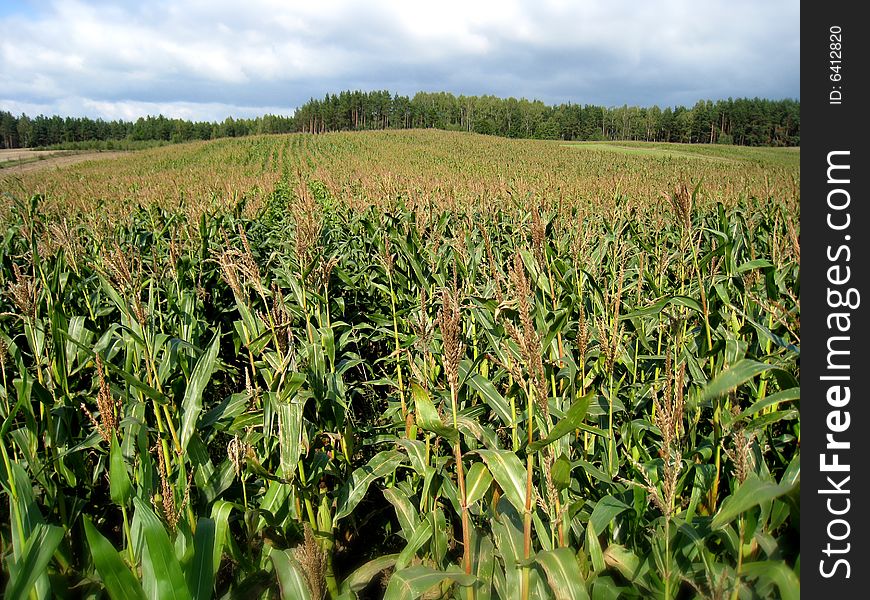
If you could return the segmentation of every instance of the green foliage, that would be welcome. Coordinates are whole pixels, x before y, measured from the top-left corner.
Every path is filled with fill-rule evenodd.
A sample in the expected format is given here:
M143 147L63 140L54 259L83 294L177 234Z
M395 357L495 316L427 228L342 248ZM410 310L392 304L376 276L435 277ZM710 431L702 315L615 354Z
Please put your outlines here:
M119 556L117 551L107 539L98 532L88 517L83 516L83 525L95 568L111 600L145 600L145 595L140 584L129 568Z
M289 167L265 202L249 207L245 199L176 208L138 207L117 224L77 221L75 243L62 237L71 225L43 210L43 199L10 200L0 241L2 376L0 391L0 477L10 516L0 529L7 596L46 598L73 587L118 598L286 597L291 598L561 598L796 597L799 592L799 259L794 205L750 196L722 203L682 186L660 204L645 206L620 195L605 209L514 198L503 206L442 204L391 195L376 205L324 180L295 179ZM274 147L264 143L248 156L272 162Z

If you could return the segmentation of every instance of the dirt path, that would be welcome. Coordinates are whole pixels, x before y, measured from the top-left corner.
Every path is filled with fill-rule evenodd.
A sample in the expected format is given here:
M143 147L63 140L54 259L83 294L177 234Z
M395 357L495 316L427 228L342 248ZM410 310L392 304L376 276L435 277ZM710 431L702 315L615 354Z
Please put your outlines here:
M0 155L0 177L8 175L16 175L48 168L58 168L89 160L97 160L114 158L128 153L119 151L84 152L54 151L8 150L1 150Z

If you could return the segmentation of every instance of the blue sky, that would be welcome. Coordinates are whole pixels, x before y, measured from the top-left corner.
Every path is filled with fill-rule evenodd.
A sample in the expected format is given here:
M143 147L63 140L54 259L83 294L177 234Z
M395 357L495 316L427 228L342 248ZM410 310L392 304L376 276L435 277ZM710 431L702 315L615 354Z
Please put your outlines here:
M20 15L32 17L37 13L38 6L32 2L30 2L23 0L0 0L0 18L6 17L10 15Z
M693 105L697 100L737 97L799 98L800 2L793 0L580 0L497 1L447 0L438 3L387 0L298 2L284 0L68 1L0 1L0 109L20 112L132 119L149 113L217 121L229 116L253 116L267 112L289 114L309 98L346 89L385 89L409 95L419 90L534 98L550 103L570 102L607 105Z

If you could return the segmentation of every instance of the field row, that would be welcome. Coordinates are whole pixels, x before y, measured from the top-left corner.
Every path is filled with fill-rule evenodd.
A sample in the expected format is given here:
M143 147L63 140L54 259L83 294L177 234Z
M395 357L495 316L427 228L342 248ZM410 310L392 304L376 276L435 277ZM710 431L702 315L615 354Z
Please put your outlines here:
M554 143L499 140L438 132L383 133L252 138L164 148L21 179L21 186L47 195L9 194L0 254L1 482L7 497L0 529L7 597L102 597L461 598L798 598L799 588L800 393L800 258L795 154L637 146L568 148Z

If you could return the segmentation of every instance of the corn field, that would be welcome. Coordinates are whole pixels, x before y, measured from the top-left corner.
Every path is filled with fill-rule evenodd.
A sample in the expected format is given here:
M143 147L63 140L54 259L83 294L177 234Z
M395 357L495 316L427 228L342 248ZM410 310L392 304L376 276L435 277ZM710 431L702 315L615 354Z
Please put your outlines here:
M0 260L0 450L2 582L6 598L138 598L435 599L798 598L800 455L799 153L789 150L690 148L674 145L566 145L440 132L412 131L257 137L169 147L2 181Z

